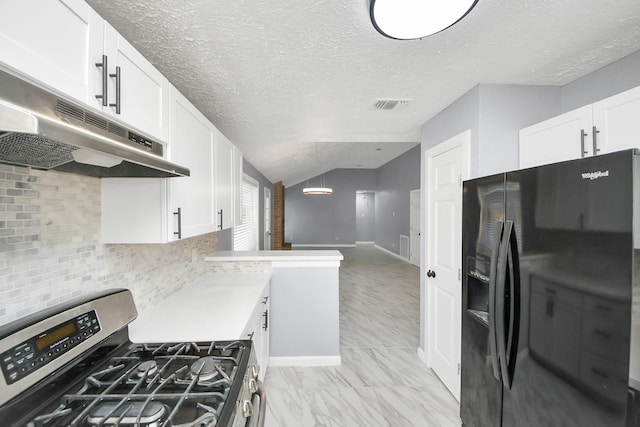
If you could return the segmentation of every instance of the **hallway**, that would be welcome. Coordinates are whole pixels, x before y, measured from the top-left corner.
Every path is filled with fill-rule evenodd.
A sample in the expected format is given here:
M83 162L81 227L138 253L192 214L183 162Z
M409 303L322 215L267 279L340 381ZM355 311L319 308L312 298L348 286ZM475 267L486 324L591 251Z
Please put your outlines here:
M360 245L353 248L339 248L345 258L340 267L340 325L342 366L329 367L270 367L265 382L268 406L265 426L270 427L299 427L332 426L340 427L459 426L458 404L434 374L418 357L416 352L419 345L419 269L370 245Z

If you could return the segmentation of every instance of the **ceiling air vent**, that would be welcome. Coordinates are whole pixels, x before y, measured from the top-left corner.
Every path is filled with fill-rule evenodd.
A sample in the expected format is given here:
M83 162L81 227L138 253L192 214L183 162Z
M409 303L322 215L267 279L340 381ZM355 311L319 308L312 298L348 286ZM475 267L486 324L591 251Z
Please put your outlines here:
M410 99L377 99L374 107L379 110L394 110L403 108L408 106Z

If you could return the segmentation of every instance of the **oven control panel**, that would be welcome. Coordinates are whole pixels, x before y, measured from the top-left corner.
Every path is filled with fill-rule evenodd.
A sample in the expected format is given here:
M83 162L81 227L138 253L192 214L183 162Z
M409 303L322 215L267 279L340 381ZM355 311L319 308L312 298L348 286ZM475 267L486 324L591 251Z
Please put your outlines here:
M28 339L1 354L0 359L2 371L7 384L11 384L25 377L59 357L80 344L101 330L96 311L92 310L51 328L46 331Z

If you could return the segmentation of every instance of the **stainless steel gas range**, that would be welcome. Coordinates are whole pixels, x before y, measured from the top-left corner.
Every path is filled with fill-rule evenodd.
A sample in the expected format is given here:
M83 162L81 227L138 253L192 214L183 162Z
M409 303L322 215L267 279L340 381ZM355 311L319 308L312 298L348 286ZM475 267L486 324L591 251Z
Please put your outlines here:
M120 289L107 291L34 314L0 328L0 360L2 373L0 381L0 418L3 426L135 426L139 427L216 426L223 427L260 426L264 424L266 397L260 382L251 340L215 342L136 344L129 341L127 326L138 314L129 290Z

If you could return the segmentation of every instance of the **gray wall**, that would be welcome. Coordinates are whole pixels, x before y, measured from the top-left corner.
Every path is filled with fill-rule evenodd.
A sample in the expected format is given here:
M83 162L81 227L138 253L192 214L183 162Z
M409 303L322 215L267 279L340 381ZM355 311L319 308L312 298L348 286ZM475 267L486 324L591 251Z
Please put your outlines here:
M331 196L306 196L301 193L307 182L285 189L285 239L296 245L325 246L340 245L353 245L357 241L374 241L377 245L398 255L400 235L409 235L410 191L420 187L420 145L375 170L347 169L336 169L324 175L325 185L332 187L335 193ZM361 215L365 206L357 206L358 201L374 206L374 224L368 223ZM362 198L363 194L355 194L359 191L375 191L375 198L371 201ZM308 186L318 185L320 178L316 177L309 180Z
M427 150L468 129L471 129L470 165L470 174L472 178L518 168L518 132L521 128L545 119L551 115L560 113L560 88L552 87L483 84L476 86L437 115L423 125L421 134L422 150Z
M563 113L597 101L635 87L640 86L640 51L638 51L570 83L562 87L561 109Z
M303 188L307 186L319 186L320 181L319 177L312 178L308 181L285 189L285 240L295 245L354 245L356 240L356 214L355 195L356 191L370 191L375 190L376 184L375 170L351 169L336 169L323 175L324 185L333 188L333 194L328 196L309 196L302 193Z
M376 231L375 216L375 192L367 192L365 193L358 193L355 195L356 199L356 242L375 242Z
M399 245L400 235L409 235L410 225L410 191L420 188L420 145L417 146L382 166L376 170L377 183L376 190L375 213L376 228L375 241L377 245L399 255Z

